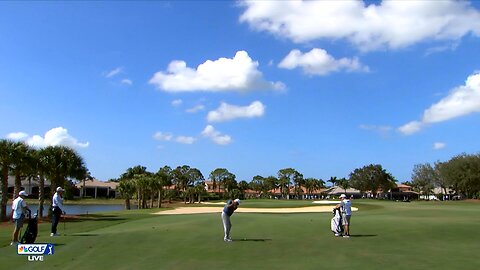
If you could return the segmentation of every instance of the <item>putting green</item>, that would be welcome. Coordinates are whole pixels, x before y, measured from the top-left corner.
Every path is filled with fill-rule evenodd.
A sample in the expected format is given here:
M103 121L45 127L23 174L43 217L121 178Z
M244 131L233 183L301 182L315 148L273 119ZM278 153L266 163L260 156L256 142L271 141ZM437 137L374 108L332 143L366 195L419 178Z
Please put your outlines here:
M55 255L44 257L45 262L28 262L26 257L17 255L15 248L8 246L12 226L0 226L0 261L3 269L23 268L42 269L248 269L419 269L427 268L444 269L478 269L480 265L477 259L479 237L477 231L480 224L480 204L467 202L415 202L409 203L374 201L354 201L354 206L361 209L352 216L352 237L348 239L334 237L330 230L331 213L266 214L262 213L235 213L232 217L232 236L234 241L229 243L223 242L222 224L218 213L195 215L152 215L157 209L118 212L86 217L66 224L66 236L51 238L47 235L49 224L41 224L38 242L51 242L55 244ZM265 205L271 207L274 201L245 201L244 207ZM291 207L302 207L306 203L292 202ZM290 205L281 201L283 207ZM63 223L59 227L62 234Z

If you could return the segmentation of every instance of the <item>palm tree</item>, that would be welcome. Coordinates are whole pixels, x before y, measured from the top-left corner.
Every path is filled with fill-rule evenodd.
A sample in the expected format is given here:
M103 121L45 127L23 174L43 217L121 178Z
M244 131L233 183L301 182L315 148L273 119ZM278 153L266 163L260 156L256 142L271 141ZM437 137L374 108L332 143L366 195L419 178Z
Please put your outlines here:
M346 178L341 178L341 179L337 181L338 186L339 186L344 189L346 195L347 191L347 190L350 186L350 184Z
M127 179L123 179L119 181L119 183L118 190L123 198L125 199L125 208L126 210L130 210L131 208L130 200L133 195L135 194L136 188L133 182L133 181Z
M2 193L0 207L1 212L0 213L0 220L7 220L7 212L8 192L8 177L10 173L10 170L14 160L14 151L18 144L18 143L8 140L2 139L0 142L0 159L1 181L1 191Z
M295 188L295 193L297 197L297 199L300 198L304 198L301 196L302 190L303 189L301 189L305 182L304 177L303 179L303 174L299 173L300 172L295 172L293 177L293 181Z
M135 181L135 177L138 175L143 175L148 173L145 166L138 165L137 166L131 167L127 169L125 173L123 173L120 177L120 183L124 182L123 187L124 185L123 191L125 195L121 194L125 199L125 203L126 207L130 208L130 199L134 194L137 190L137 187ZM138 208L141 208L139 195L137 193L137 198Z
M12 165L12 172L15 177L15 181L13 197L14 200L20 191L22 178L23 178L31 171L34 166L33 162L34 158L34 153L33 155L34 150L26 144L22 142L15 143L13 154Z
M77 152L70 148L65 146L49 146L44 149L42 154L43 156L42 164L45 165L45 176L50 180L51 186L51 193L55 192L56 187L65 185L66 179L69 178L73 178L78 180L82 180L88 172L82 157ZM49 209L49 216L51 216L51 209ZM53 194L49 194L51 199Z
M337 177L332 177L326 182L328 182L332 183L332 186L335 186L336 185L338 181Z
M161 208L162 199L163 187L172 185L172 170L169 166L165 166L161 168L160 168L154 177L159 182L158 189L158 208Z

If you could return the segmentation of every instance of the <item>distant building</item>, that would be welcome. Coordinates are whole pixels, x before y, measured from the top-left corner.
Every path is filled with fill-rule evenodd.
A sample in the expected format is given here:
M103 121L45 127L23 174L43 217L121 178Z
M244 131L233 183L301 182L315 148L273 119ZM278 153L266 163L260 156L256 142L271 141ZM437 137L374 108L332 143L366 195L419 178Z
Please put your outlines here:
M116 198L118 194L117 193L117 188L119 184L118 182L108 182L100 181L96 179L92 179L94 180L89 180L84 182L82 181L74 186L79 190L79 194L75 194L81 198L85 197L98 198Z
M29 196L30 197L34 197L38 198L39 192L39 185L38 181L30 179L30 180L26 179L21 181L21 190L25 190ZM8 193L12 195L13 195L15 183L15 177L9 175L8 180ZM45 191L45 194L49 194L51 184L49 180L45 179L44 187Z

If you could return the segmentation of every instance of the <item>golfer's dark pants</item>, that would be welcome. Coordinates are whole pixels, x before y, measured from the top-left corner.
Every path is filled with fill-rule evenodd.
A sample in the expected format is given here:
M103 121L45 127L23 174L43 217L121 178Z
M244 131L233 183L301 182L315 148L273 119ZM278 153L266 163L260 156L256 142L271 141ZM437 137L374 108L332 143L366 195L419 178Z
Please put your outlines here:
M58 207L54 207L53 210L52 220L51 233L57 234L57 226L60 220L62 214L62 210Z

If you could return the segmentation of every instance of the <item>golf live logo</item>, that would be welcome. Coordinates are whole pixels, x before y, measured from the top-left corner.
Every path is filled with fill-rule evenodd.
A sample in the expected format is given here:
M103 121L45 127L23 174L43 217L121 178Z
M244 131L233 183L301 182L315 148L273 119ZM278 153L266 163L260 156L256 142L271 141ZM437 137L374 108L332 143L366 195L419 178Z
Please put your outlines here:
M20 255L28 255L28 261L43 261L43 255L53 255L54 253L54 245L52 244L19 244L17 247L17 254Z

